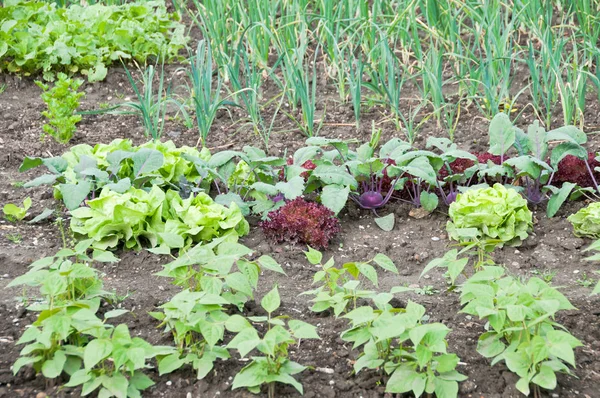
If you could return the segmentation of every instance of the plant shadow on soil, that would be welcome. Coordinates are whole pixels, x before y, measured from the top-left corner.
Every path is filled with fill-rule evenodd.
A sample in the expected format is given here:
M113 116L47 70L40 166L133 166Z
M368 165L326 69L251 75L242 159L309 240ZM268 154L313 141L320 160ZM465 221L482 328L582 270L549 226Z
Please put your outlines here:
M477 339L484 324L461 313L457 292L447 292L446 280L440 271L431 272L429 278L418 278L428 261L444 254L450 244L444 232L447 219L443 209L419 220L409 216L410 206L390 203L380 214L396 213L396 226L392 232L384 232L375 225L372 214L350 204L341 214L342 231L324 254L325 258L333 255L338 263L367 259L380 251L393 259L399 270L399 275L381 272L379 291L402 285L431 286L440 292L432 295L406 294L396 296L396 305L405 305L409 299L424 305L431 322L442 322L453 330L448 336L449 350L461 358L460 371L470 378L460 385L460 397L520 397L514 386L517 379L502 363L489 367L489 361L476 352ZM597 397L600 384L600 297L589 297L590 289L576 283L585 275L592 276L597 266L584 260L581 251L590 242L574 237L566 216L578 210L584 203L567 203L555 218L547 219L543 208L535 208L535 233L519 248L504 247L493 255L499 264L505 264L509 273L524 277L547 275L556 272L551 284L558 286L578 309L560 314L557 319L585 344L576 350L576 378L560 375L556 391L544 392L545 396L576 397ZM283 267L288 277L266 272L261 277L256 295L257 302L276 283L280 288L282 306L278 311L318 326L321 341L304 341L290 353L294 361L314 367L298 375L307 397L392 397L385 394L378 374L370 371L352 375L352 364L358 354L339 338L347 323L328 314L316 314L309 311L311 297L298 295L310 288L315 270L304 258L303 247L272 244L265 239L254 221L250 235L241 240L258 255L271 254ZM54 387L28 368L13 376L10 368L21 350L14 343L34 317L24 309L20 289L4 289L10 280L24 273L33 260L55 253L61 246L59 231L50 221L38 224L12 223L2 220L0 224L0 315L4 321L0 323L0 397L79 396L80 390ZM16 189L17 182L27 181L39 172L18 173L18 167L25 156L56 156L69 149L48 138L40 140L43 104L33 80L20 80L12 76L0 75L0 83L7 83L7 90L0 95L0 203L20 203L29 195L33 200L32 215L57 206L48 188ZM117 319L128 324L133 333L155 344L170 344L172 339L156 327L158 323L147 314L178 292L178 288L169 284L169 280L154 275L168 259L145 252L119 252L120 262L115 265L100 265L106 288L126 297L120 306L133 312ZM197 380L190 368L160 377L154 370L148 373L158 384L144 392L143 396L189 397L250 397L254 395L242 390L231 391L232 378L246 363L235 357L225 362L218 362L215 370L205 380ZM137 144L145 141L140 124L134 116L84 116L71 144L109 142L116 138L130 138ZM335 104L327 107L327 121L320 135L331 137L369 139L371 120L381 120L379 110L366 113L360 131L355 131L351 106ZM105 82L83 86L88 96L82 102L82 109L97 109L101 104L119 102L118 93L132 94L122 69L111 69ZM220 112L209 138L212 151L223 149L239 149L248 143L256 144L259 140L252 132L233 123L226 112ZM466 113L459 124L456 141L465 150L486 150L488 122ZM304 138L298 131L272 135L270 152L275 155L289 154L304 144ZM170 120L165 129L164 139L172 139L178 145L196 145L197 134ZM428 121L417 143L422 147L426 137L444 134ZM283 114L277 118L276 130L290 130L294 127ZM277 397L298 396L292 387L277 385ZM383 127L382 142L399 134L388 124ZM587 120L600 126L598 109L590 109ZM598 138L590 135L589 148L598 148ZM325 98L336 96L333 88L322 91ZM241 111L232 109L233 121L241 118ZM521 124L529 123L533 117L525 115Z

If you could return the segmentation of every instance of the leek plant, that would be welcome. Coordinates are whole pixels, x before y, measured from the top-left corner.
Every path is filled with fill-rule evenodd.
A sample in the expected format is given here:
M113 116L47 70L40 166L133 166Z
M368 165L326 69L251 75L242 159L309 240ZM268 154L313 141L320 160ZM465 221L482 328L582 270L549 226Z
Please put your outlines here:
M190 69L188 72L188 77L192 84L190 88L193 106L195 111L200 141L202 145L206 145L207 139L218 110L225 105L236 105L235 103L221 98L222 79L220 74L216 73L216 87L213 88L213 61L210 43L204 40L200 40L197 47L196 55L190 57Z

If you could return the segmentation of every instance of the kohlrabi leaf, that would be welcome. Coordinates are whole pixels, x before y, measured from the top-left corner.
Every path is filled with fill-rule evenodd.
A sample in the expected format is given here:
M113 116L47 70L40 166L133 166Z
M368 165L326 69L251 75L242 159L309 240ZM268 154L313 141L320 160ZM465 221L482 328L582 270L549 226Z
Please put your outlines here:
M560 189L553 193L548 202L547 207L547 217L552 218L558 211L565 201L569 196L572 190L576 184L568 182L565 182Z
M505 113L499 113L491 120L489 128L489 146L490 144L489 153L496 155L504 155L513 144L514 144L516 136L515 128L509 118Z

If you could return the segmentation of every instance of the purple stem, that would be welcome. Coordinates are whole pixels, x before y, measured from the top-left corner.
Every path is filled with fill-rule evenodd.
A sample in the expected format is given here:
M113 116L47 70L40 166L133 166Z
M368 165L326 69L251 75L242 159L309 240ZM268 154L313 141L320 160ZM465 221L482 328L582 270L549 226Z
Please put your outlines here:
M587 170L590 176L595 187L596 191L600 193L600 189L592 171L587 159L584 159L584 161L586 165Z

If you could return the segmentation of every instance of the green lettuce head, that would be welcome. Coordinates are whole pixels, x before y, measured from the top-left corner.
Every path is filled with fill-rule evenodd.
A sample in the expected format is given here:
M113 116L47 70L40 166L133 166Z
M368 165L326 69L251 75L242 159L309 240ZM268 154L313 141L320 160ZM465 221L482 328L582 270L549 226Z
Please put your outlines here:
M247 234L249 229L248 223L244 218L239 207L233 203L229 208L216 203L207 194L201 193L183 200L176 191L169 190L165 193L157 186L153 186L149 191L133 188L124 193L118 193L107 188L103 189L97 198L86 201L87 206L80 207L72 211L71 228L76 237L87 237L94 240L93 247L103 249L112 249L122 244L124 248L137 250L147 247L165 246L170 249L185 249L198 242L208 242L229 233L234 233L240 236Z
M568 219L574 227L574 234L579 237L586 237L596 239L600 239L600 202L595 202L568 217Z
M532 214L527 205L527 201L515 190L506 188L500 184L496 184L492 187L470 190L458 195L456 201L451 204L449 210L449 215L451 219L447 224L447 230L450 237L458 241L469 241L475 239L487 241L497 241L500 246L504 244L518 245L528 237L528 233L532 230Z

